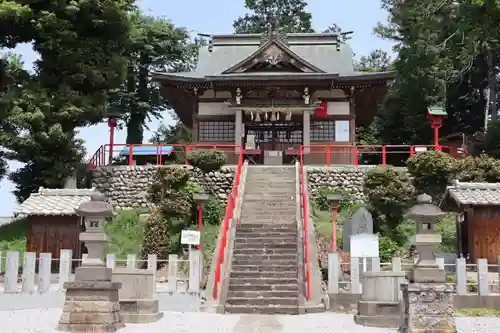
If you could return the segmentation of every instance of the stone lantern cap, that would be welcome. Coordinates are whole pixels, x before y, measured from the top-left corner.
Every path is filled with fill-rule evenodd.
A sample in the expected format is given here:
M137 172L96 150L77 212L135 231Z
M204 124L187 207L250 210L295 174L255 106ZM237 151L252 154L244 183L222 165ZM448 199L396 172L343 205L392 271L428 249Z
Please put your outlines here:
M441 217L447 215L447 213L443 212L440 208L432 203L432 197L426 194L422 194L417 197L417 204L410 209L406 215L406 217L419 221L421 220L425 220L428 222L437 221Z
M203 205L208 202L209 198L209 195L205 193L199 193L194 195L193 199L197 205Z
M332 203L338 202L342 199L342 195L340 194L328 194L326 197L327 202Z
M113 209L112 205L106 202L106 197L100 193L96 193L91 196L91 200L83 203L76 209L76 213L80 216L87 217L99 217L104 218L113 216Z

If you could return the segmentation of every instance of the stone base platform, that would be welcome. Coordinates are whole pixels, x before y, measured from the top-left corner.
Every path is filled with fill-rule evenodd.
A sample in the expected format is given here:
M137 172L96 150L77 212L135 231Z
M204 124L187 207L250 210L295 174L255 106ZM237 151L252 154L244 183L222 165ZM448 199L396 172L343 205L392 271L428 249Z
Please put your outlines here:
M357 303L361 298L361 294L341 293L335 294L329 294L328 309L329 311L333 312L352 313L356 313L356 307Z
M122 284L106 281L76 281L64 283L64 288L66 288L66 299L61 317L57 329L61 331L72 332L86 332L101 333L114 332L121 328L125 327L123 320L120 314L120 308L118 300L118 291Z
M358 301L358 313L354 316L355 324L371 327L398 328L401 322L402 307L400 302L378 301Z
M159 300L119 300L120 308L120 312L124 322L127 323L151 323L156 321L163 317L163 312L159 312Z

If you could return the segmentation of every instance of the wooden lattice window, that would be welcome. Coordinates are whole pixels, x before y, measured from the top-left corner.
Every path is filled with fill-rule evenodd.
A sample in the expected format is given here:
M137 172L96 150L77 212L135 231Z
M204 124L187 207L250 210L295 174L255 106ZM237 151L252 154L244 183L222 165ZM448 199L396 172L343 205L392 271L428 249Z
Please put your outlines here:
M311 124L311 135L310 142L326 141L324 142L331 141L335 141L335 120L324 120L322 121L313 121Z
M229 142L233 143L235 139L235 123L232 121L200 121L199 124L199 142Z

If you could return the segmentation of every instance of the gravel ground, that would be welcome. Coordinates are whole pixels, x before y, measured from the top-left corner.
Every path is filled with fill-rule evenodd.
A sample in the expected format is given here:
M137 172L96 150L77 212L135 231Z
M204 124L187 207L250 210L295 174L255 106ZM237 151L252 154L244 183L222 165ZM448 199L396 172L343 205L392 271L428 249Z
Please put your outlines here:
M222 315L206 313L181 313L169 312L158 322L150 324L129 324L119 333L156 333L165 332L188 333L296 333L312 332L333 333L394 333L396 330L355 326L352 315L327 313L296 316L270 316L248 315ZM53 309L51 310L38 310L4 311L0 312L1 333L56 333L55 329L62 311ZM477 317L471 318L461 317L456 319L459 333L493 333L500 332L500 318L491 318Z

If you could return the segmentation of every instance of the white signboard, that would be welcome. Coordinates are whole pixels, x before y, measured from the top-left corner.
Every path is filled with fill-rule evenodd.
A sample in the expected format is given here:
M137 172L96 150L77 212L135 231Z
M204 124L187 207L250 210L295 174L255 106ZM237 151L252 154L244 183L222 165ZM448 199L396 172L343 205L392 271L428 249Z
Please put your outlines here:
M200 243L200 233L199 231L189 230L182 230L181 235L181 244L186 245L199 245Z
M415 147L415 152L425 152L427 151L427 147Z
M379 242L378 235L372 234L358 234L356 235L351 235L350 240L350 253L351 257L358 258L372 258L379 257Z
M348 120L338 120L336 121L335 122L335 141L338 142L349 142L350 140L350 130L349 132L350 125L350 121Z

